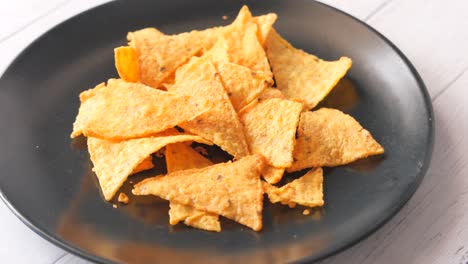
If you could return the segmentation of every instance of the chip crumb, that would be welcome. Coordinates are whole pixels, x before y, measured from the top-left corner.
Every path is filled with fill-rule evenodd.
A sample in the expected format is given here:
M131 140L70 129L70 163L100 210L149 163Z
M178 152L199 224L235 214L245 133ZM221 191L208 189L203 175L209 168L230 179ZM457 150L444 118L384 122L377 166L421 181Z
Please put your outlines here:
M224 15L222 17L223 20L227 20L228 18L228 16Z
M302 213L304 215L309 215L310 214L310 210L309 209L305 209Z
M286 204L290 207L288 208L295 208L296 207L296 203L294 202L288 202L288 204Z
M113 204L113 208L117 208L117 205L115 204Z
M118 197L118 201L121 203L126 204L128 204L129 200L129 197L124 193L120 193Z

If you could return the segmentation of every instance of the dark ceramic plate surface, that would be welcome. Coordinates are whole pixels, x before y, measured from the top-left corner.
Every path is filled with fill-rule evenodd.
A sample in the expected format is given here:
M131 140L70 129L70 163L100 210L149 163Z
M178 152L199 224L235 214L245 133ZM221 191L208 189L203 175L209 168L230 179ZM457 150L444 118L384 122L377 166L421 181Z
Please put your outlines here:
M232 0L162 1L117 1L87 11L57 26L34 42L12 63L0 80L0 179L1 197L22 221L39 234L73 253L98 262L150 263L199 262L231 262L262 263L296 261L306 262L325 257L358 241L375 230L399 210L416 190L428 167L433 145L433 119L431 104L424 84L413 67L398 49L376 31L352 17L320 3L304 0L236 1ZM364 160L345 166L325 170L325 206L308 216L301 215L302 208L290 209L286 207L267 205L264 214L264 231L257 233L229 221L223 221L223 233L210 233L180 226L168 227L167 203L155 198L134 198L131 204L115 209L101 197L96 178L92 172L84 138L70 140L69 136L79 105L78 93L117 75L113 65L113 48L126 43L126 32L153 25L167 33L175 33L229 23L243 4L248 4L255 15L276 12L279 16L275 28L295 46L329 60L345 55L353 59L353 67L336 89L321 105L340 109L354 116L386 149L385 155ZM132 181L151 175L154 171L135 176ZM220 18L224 15L230 17L226 22ZM130 183L122 188L128 192Z

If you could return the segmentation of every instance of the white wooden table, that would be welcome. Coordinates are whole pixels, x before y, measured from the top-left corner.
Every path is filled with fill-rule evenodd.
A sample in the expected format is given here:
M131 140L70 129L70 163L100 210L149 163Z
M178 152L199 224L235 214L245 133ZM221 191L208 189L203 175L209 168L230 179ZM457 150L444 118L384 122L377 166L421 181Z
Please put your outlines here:
M432 164L420 188L404 208L390 221L378 231L360 243L347 250L321 262L325 264L348 263L468 263L468 153L468 57L468 0L323 0L322 1L345 11L365 21L385 35L401 49L414 64L426 83L433 101L436 121L436 141ZM52 27L72 16L109 0L0 0L0 74L2 74L11 61L31 42ZM2 263L90 263L64 251L35 234L14 216L4 204L0 202L0 258Z

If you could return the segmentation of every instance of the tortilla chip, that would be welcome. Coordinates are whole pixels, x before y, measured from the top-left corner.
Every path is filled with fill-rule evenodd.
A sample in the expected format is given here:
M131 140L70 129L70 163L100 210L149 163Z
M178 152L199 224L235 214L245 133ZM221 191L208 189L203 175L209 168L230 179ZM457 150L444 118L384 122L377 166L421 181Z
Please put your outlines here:
M248 7L249 6L244 5L240 10L235 20L231 25L232 27L239 26L239 24L255 23L258 28L257 37L258 35L258 41L263 45L273 25L277 18L277 16L275 13L271 13L257 17L253 17Z
M138 80L142 83L155 88L158 88L162 82L191 57L203 51L211 48L216 42L220 36L227 34L237 25L235 20L232 24L224 27L216 27L203 30L196 30L174 35L166 35L154 28L147 28L129 33L127 37L130 46L133 48L137 55ZM253 24L259 29L254 33L259 35L256 42L263 43L277 17L276 14L269 14L253 18L246 5L239 12L238 18L242 17L243 23ZM247 42L243 44L252 44Z
M256 23L258 28L257 35L259 41L263 46L265 43L268 35L271 30L273 25L277 19L277 15L274 13L270 13L265 15L259 16L253 18L254 22Z
M181 204L170 200L169 221L171 225L175 225L179 222L185 220L185 224L201 229L212 231L220 231L220 223L217 215L198 210L190 206ZM189 146L182 143L178 143L174 144L166 145L166 162L168 174L176 171L197 168L201 168L213 165L213 163L198 153ZM190 218L190 220L186 219Z
M259 100L263 100L275 98L285 99L284 95L282 93L279 89L273 88L272 89L271 87L266 89L258 96Z
M183 96L158 90L138 83L131 83L118 79L110 79L106 86L100 84L94 89L83 92L80 96L81 100L81 104L71 137L73 138L82 135L112 140L119 140L143 137L160 132L177 125L182 122L194 117L202 112L202 107L208 108L208 101L203 102L202 98L197 99L197 105L193 104L191 98L187 96Z
M114 49L115 66L121 79L130 82L138 82L139 78L138 65L138 56L136 52L133 48L128 46L120 47Z
M232 57L228 54L229 44L228 39L221 37L213 47L203 55L206 57L210 57L216 68L220 76L223 85L235 110L238 111L256 98L264 90L271 84L271 76L267 76L262 72L255 72L244 66L232 63L229 63Z
M150 156L144 160L135 168L131 174L135 174L146 170L152 169L154 166L153 162L152 161L152 157Z
M305 112L301 114L298 130L298 134L296 146L294 152L294 163L287 171L295 171L310 167L335 166L343 165L365 157L384 153L382 146L374 140L371 134L366 130L352 117L336 109L322 108L313 112Z
M195 168L201 168L213 165L213 163L209 160L200 154L189 146L183 143L174 143L176 144L171 144L166 147L165 153L167 169L168 173L177 171Z
M201 229L209 231L213 231L220 232L221 230L221 225L219 221L218 216L215 214L211 214L202 212L197 214L196 214L186 218L184 222L187 225L195 227Z
M147 85L156 88L180 66L193 56L200 52L205 48L210 47L214 44L218 36L222 32L222 28L214 28L203 31L195 31L183 33L175 35L165 35L153 28L149 28L129 33L127 37L129 42L129 45L135 49L138 56L139 81Z
M264 89L258 96L258 97L253 100L248 104L242 108L238 111L238 115L241 116L244 112L253 107L259 102L263 100L275 98L285 99L285 98L279 90L275 88L267 87L269 88Z
M268 183L273 184L278 183L282 178L285 171L285 168L278 168L271 166L266 166L262 174L262 176Z
M223 84L235 110L238 111L259 96L260 93L267 88L268 81L269 77L265 76L262 72L253 72L249 69L243 66L231 63L227 63L223 64L218 64L217 67L219 73Z
M146 138L134 139L119 142L111 141L90 137L88 139L88 149L94 166L93 170L97 176L105 199L109 202L127 178L134 170L140 164L152 154L168 144L186 141L194 141L206 144L211 144L199 136L191 135L181 134L174 131L162 133L156 136Z
M169 91L192 96L192 103L197 104L197 103L204 104L206 100L211 100L211 108L204 113L199 115L195 118L179 125L185 130L211 141L236 158L240 158L249 154L249 152L242 125L229 99L219 78L219 74L211 61L209 57L193 57L189 62L177 70L176 75L176 81Z
M174 172L164 176L159 176L147 179L137 184L133 190L134 195L155 195L165 199L192 206L198 209L221 215L247 226L256 231L262 230L263 191L260 176L266 161L261 155L251 155L234 162L223 163L199 169L193 169Z
M323 61L315 56L295 48L285 40L272 28L266 42L266 47L267 55L274 73L277 87L288 99L296 99L303 100L306 109L311 109L317 105L333 88L346 73L352 64L352 60L346 57L342 57L337 61Z
M263 72L265 76L272 77L270 66L265 52L257 37L258 28L257 25L249 20L245 21L238 17L233 23L231 29L227 35L225 36L229 44L228 54L230 54L231 62L237 64L242 65L256 72Z
M290 166L293 162L293 158L292 154L294 149L296 129L299 122L300 114L302 110L302 104L288 100L274 98L261 101L240 113L240 117L245 129L245 133L250 151L255 154L256 153L262 154L267 160L270 165L279 168L285 168Z
M278 188L267 183L263 182L263 187L269 198L272 203L277 203L279 202L286 205L293 205L298 204L311 207L319 206L323 206L324 202L323 197L323 170L319 167L308 172L303 176L279 188Z
M231 59L230 55L228 54L229 44L228 40L225 37L221 36L220 37L213 47L211 48L203 54L203 57L210 57L210 58L215 65L222 63L228 63Z

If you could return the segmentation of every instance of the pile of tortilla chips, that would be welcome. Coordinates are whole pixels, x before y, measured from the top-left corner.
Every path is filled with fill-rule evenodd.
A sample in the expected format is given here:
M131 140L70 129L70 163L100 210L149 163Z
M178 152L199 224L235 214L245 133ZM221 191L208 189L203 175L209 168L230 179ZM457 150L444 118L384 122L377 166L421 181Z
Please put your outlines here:
M112 79L80 94L81 105L73 129L71 137L86 136L90 155L104 198L110 202L130 175L153 168L152 154L164 153L168 174L148 178L134 185L133 195L155 195L169 201L170 225L181 222L196 228L221 232L220 215L258 231L262 229L262 211L265 192L271 202L284 204L293 207L297 204L308 207L324 206L322 167L343 165L362 158L383 153L383 149L363 127L350 116L330 108L314 109L327 95L353 64L349 58L343 57L335 61L326 61L295 48L272 29L278 15L272 13L255 17L245 5L230 25L168 36L152 27L128 33L128 46L115 48L115 63L120 79ZM217 146L232 156L232 160L216 164L191 146L192 142ZM303 176L280 186L276 186L287 173L306 169L310 169Z

